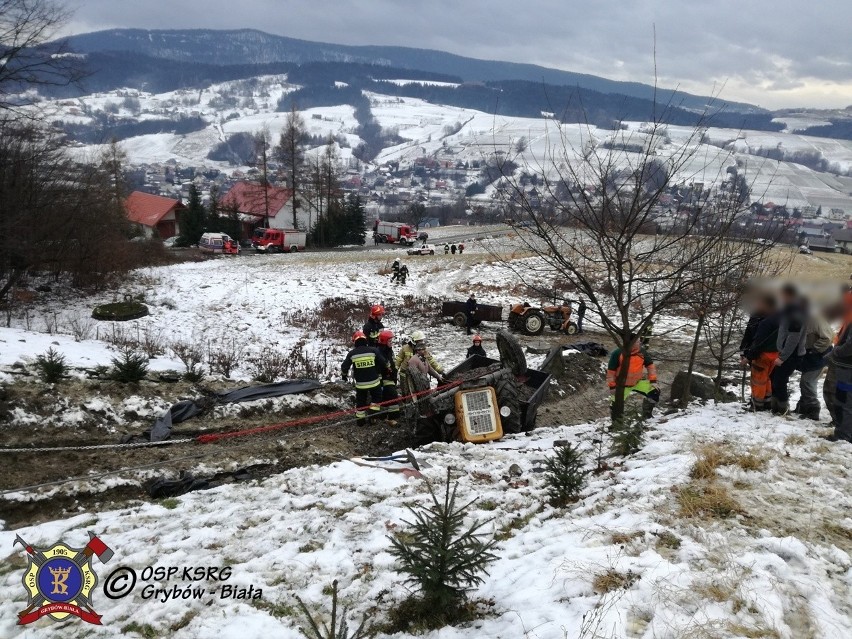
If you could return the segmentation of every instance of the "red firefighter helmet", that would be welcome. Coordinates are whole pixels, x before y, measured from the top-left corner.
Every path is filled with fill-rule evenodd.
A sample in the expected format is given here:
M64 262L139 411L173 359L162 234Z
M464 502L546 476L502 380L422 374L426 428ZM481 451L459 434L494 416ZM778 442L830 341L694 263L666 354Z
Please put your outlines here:
M386 329L379 332L378 337L378 343L381 345L389 345L394 336L393 332Z
M382 305L376 304L371 307L370 312L370 318L378 318L382 317L385 313L385 309Z
M365 340L366 342L367 338L365 334L362 330L358 330L353 334L352 339L352 343L356 343L360 340Z
M477 334L478 335L474 335L472 341L475 344L480 343L481 345L482 340L481 336Z

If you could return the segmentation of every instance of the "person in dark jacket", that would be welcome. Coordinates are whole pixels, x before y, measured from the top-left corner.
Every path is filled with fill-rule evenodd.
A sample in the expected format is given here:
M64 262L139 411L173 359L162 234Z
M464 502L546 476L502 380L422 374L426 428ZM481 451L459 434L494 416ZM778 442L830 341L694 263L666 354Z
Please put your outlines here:
M819 380L823 370L826 366L826 359L833 347L834 332L825 315L816 308L810 308L808 312L805 342L805 353L799 360L797 368L801 373L800 382L800 398L794 411L804 419L819 421L821 409L818 397L818 390Z
M578 333L583 333L583 323L585 315L587 310L587 306L584 300L580 298L577 310L577 323Z
M775 414L785 415L789 410L789 392L788 385L790 377L798 365L801 357L805 354L806 346L807 313L805 303L794 286L786 283L781 290L781 301L780 320L778 328L777 348L778 352L770 378L772 386L771 410Z
M452 254L455 255L457 251L457 246L456 244L452 244L450 249Z
M844 296L844 311L843 322L837 336L834 348L828 357L829 367L834 373L835 380L835 394L832 408L835 425L834 433L827 438L831 441L845 441L852 442L852 294L846 292Z
M772 387L770 377L778 355L777 346L778 325L780 321L775 298L769 294L760 299L748 321L743 338L740 345L741 363L750 368L751 399L749 409L756 411L768 410L771 406Z
M476 324L476 314L478 309L478 305L474 293L471 293L466 303L466 327L468 335L472 334L472 330Z
M852 442L852 294L846 293L844 297L844 308L843 323L837 336L834 349L828 357L830 367L834 369L835 380L834 411L834 433L827 438L830 441L843 441Z
M375 347L378 343L378 334L385 328L382 322L382 319L385 313L385 309L382 305L376 304L371 307L369 316L367 321L364 325L362 330L368 341L368 345Z
M400 412L400 407L398 403L387 404L399 398L397 386L398 380L398 373L394 361L394 356L392 342L394 335L391 330L385 329L379 333L377 351L385 360L388 364L388 368L382 373L382 402L385 414L389 425L393 426L397 425Z
M407 265L403 264L400 269L398 277L398 284L405 286L409 275L409 270Z
M347 380L350 367L353 371L356 393L356 422L358 426L368 425L370 419L379 415L381 411L382 393L382 377L391 370L387 360L368 344L366 335L361 331L356 331L353 336L354 347L347 355L341 366L341 374L343 381Z
M467 357L469 358L476 355L487 357L487 354L485 350L482 346L482 339L479 334L475 335L474 334L472 346L467 349Z

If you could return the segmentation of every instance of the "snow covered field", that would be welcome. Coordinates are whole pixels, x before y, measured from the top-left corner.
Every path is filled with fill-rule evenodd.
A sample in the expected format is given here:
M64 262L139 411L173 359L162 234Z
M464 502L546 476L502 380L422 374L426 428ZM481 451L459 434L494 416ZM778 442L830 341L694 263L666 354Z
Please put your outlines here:
M737 405L710 405L675 416L654 418L645 447L629 458L607 458L601 472L591 473L579 503L560 511L547 504L540 469L558 439L580 444L589 471L596 467L599 451L607 456L609 437L601 423L550 427L488 445L433 444L415 454L430 467L424 475L438 482L451 467L460 483L460 498L478 498L471 517L491 520L485 528L502 539L488 578L472 596L494 602L486 616L471 624L425 634L426 639L563 639L800 638L841 639L852 635L852 528L849 459L852 447L820 440L821 427L810 422L742 413ZM330 582L338 578L343 602L356 615L367 611L380 621L409 594L393 567L387 535L404 529L406 506L425 503L425 482L343 461L326 466L312 466L154 503L133 502L117 510L92 512L0 533L9 560L0 574L0 637L83 636L166 636L179 638L299 637L295 593L316 609L326 609ZM318 338L314 324L291 325L293 309L315 310L327 296L374 302L400 299L404 296L464 299L474 289L481 302L505 305L518 300L515 277L495 263L482 243L468 241L464 256L403 256L413 275L406 288L391 287L377 272L402 252L390 249L214 259L138 271L126 289L89 298L63 297L64 311L52 316L58 300L42 297L27 316L13 318L14 328L0 330L0 367L55 347L81 368L108 363L114 352L103 340L76 341L62 329L87 317L93 306L126 292L143 296L152 313L128 329L155 332L165 339L206 339L235 331L248 352L269 345L285 348L305 337L338 357L349 345ZM87 529L97 532L117 554L107 566L94 564L102 580L120 565L142 572L146 566L228 566L232 572L226 585L262 589L261 599L221 599L221 589L197 599L159 600L143 594L143 586L218 589L222 583L188 583L181 580L140 582L131 596L109 601L98 586L92 606L104 616L102 628L40 622L26 629L15 625L15 613L25 608L20 548L11 549L15 533L39 547L61 539L83 546ZM400 318L390 313L385 322L400 335L425 326L435 354L447 367L462 361L469 337L431 316ZM710 445L725 458L712 478L691 477L697 456ZM144 421L168 405L129 396L115 411L132 410ZM340 400L321 395L281 399L294 409L309 401L332 408ZM69 404L56 427L75 428L79 408ZM693 503L705 494L728 496L729 500L702 510ZM181 367L166 355L151 363L155 370ZM131 485L146 473L109 479L112 486ZM20 429L35 425L26 415L15 415ZM493 351L492 326L485 326L486 348ZM670 317L658 325L674 327L679 320ZM243 365L235 377L249 378ZM353 329L367 316L353 317ZM471 228L471 239L486 230Z
M644 448L630 459L610 460L611 470L591 475L579 503L561 511L546 505L540 468L557 438L579 443L586 452L586 466L594 467L596 425L537 430L531 437L515 437L490 445L435 444L417 453L430 466L425 477L439 482L448 467L454 469L462 499L477 498L471 517L490 520L485 529L499 535L498 558L475 597L493 600L491 614L471 625L428 633L425 638L539 639L610 638L759 637L841 639L852 634L852 556L848 457L849 445L828 445L815 437L810 423L742 414L736 405L709 406L672 419L655 420ZM111 601L98 588L93 605L103 617L103 628L61 625L43 621L25 630L15 625L15 612L25 607L19 569L9 569L0 578L0 634L5 637L65 637L71 628L92 637L139 636L125 629L178 638L299 637L293 594L322 610L329 605L324 590L338 578L343 602L356 614L368 611L378 620L409 594L393 567L387 535L404 528L407 506L426 502L424 481L343 462L329 466L296 469L257 483L188 494L169 504L155 503L102 512L0 533L0 545L10 550L16 533L36 546L62 539L83 546L86 530L96 531L117 553L109 566L95 566L103 578L120 565L142 571L145 566L229 566L233 572L226 584L263 589L260 600L238 601L207 593L197 601L143 599L141 582L128 598ZM689 476L697 448L715 441L741 454L749 452L761 460L761 468L722 466L716 482L729 490L737 508L729 516L685 515L680 496L694 484ZM221 583L189 583L151 580L156 588L221 587ZM621 585L603 593L608 577ZM521 475L508 473L512 463L520 467Z

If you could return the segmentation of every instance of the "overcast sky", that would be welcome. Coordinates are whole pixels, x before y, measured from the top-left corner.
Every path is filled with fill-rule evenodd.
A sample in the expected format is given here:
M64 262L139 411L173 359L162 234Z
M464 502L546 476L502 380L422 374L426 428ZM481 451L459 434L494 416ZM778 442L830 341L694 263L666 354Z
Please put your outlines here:
M789 106L845 107L852 103L852 0L561 0L256 0L73 0L77 8L70 31L76 33L114 27L157 28L255 28L278 35L345 44L399 45L438 49L473 57L532 63L616 79L653 82L653 32L656 25L657 63L661 85L703 94L721 90L721 99L746 101L770 108Z

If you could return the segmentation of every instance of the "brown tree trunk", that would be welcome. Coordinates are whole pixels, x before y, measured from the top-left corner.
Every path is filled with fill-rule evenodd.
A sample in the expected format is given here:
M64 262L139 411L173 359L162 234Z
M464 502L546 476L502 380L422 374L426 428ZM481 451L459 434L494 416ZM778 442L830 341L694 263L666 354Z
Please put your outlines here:
M685 383L681 397L681 407L685 407L691 398L691 381L700 340L705 319L705 315L702 311L699 315L697 323L692 346L688 363L686 384Z

